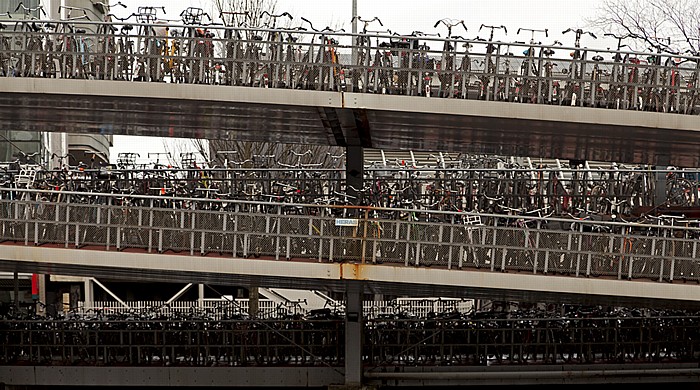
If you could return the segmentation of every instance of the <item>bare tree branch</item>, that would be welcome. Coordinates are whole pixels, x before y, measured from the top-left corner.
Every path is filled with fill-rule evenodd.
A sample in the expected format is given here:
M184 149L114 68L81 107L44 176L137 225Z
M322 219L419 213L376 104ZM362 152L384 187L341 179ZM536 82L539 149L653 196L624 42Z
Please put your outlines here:
M688 51L697 53L700 36L700 0L604 0L599 8L597 16L588 22L593 26L607 33L626 35L630 34L638 37L636 44L629 42L631 46L638 49L645 50L650 46L680 53Z

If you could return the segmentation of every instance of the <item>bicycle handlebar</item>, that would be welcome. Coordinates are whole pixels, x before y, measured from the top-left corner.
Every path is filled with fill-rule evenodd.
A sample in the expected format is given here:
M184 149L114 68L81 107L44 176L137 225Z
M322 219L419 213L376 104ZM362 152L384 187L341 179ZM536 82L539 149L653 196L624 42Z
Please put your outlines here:
M351 22L358 20L358 21L363 23L364 25L363 31L367 32L366 31L366 29L367 25L375 21L377 21L382 27L384 26L382 22L379 18L375 16L374 18L367 20L363 19L359 16L356 16L351 19Z
M499 26L491 26L483 24L482 24L479 29L480 32L483 27L488 28L492 30L492 32L496 29L503 29L506 34L507 34L507 30L506 26L503 25Z
M120 21L125 21L137 15L134 13L124 18L120 18L113 14L110 13L106 15L106 17L113 18Z
M517 35L519 35L521 31L528 31L532 33L534 38L534 33L537 32L544 32L546 37L548 37L548 29L533 29L523 28L519 28L516 34Z
M583 34L587 34L591 36L592 38L597 39L597 37L594 33L587 31L583 31L582 29L578 29L574 30L575 29L568 28L568 29L563 31L562 34L565 34L569 32L574 32L578 35L576 36L579 37Z
M456 21L451 19L445 18L440 20L435 23L434 28L437 28L440 23L444 24L448 29L448 35L451 35L451 29L456 26L461 25L464 27L465 31L468 31L467 27L464 22L463 20Z
M309 25L311 29L312 30L316 32L320 32L320 30L316 29L311 22L307 19L303 17L301 17L301 20L309 24Z
M27 7L22 3L24 2L20 2L17 6L14 11L17 12L21 7L25 14L25 15L32 12L39 11L45 16L47 16L47 15L42 5L33 8Z
M263 11L260 15L261 19L264 15L268 15L268 17L275 19L285 16L287 16L290 20L294 20L293 19L292 15L287 12L283 12L282 14L278 14L276 15L272 14L267 11Z
M113 6L109 4L100 1L90 0L94 7L94 5L98 5L102 6L105 10L108 10ZM113 5L116 6L122 6L123 8L127 8L127 6L119 1L117 1L117 3Z

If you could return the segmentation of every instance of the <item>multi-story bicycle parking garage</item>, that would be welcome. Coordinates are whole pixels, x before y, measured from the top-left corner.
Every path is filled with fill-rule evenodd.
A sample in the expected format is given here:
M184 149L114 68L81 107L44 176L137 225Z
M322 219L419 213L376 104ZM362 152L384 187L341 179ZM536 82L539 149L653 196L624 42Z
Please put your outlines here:
M181 24L156 25L154 7L141 7L134 22L0 21L0 61L2 122L59 131L74 123L75 131L317 143L347 147L345 170L283 165L246 168L241 164L173 169L93 169L66 165L53 170L18 162L4 170L0 195L0 269L64 273L87 276L129 276L135 279L233 283L259 282L288 287L323 286L347 293L343 312L329 310L277 318L249 318L225 304L211 312L193 309L186 319L160 309L119 313L88 307L88 312L49 319L4 313L1 374L18 385L42 385L57 377L61 383L178 385L203 384L252 384L230 379L231 372L253 380L253 385L401 384L519 383L582 383L655 380L697 381L696 337L698 206L697 171L663 168L697 166L698 54L642 53L582 48L576 47L469 40L451 35L456 26L443 21L449 36L353 34L317 29L306 19L309 30L251 26L222 13L226 26L207 25L198 9L185 10ZM531 301L555 301L602 306L647 305L645 310L440 311L415 319L400 310L380 317L363 310L362 292L408 292L418 295L439 294ZM361 147L386 145L401 149L448 150L471 144L472 151L572 159L568 169L512 165L507 161L477 166L437 159L434 167L401 164L364 167ZM589 169L585 159L648 165ZM191 103L205 95L204 113L193 114ZM97 91L120 84L121 91ZM602 119L586 118L594 108Z

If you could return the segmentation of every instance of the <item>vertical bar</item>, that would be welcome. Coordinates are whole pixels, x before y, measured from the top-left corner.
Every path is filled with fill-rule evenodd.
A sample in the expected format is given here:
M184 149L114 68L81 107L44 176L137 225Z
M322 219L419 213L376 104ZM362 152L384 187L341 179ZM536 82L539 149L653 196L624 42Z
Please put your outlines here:
M419 240L416 244L416 254L415 265L418 266L420 265L420 261L421 251L420 252L421 243Z
M278 206L278 210L277 214L278 222L276 226L276 236L275 241L276 245L275 254L275 260L279 260L280 248L280 244L281 222L281 206ZM288 232L287 234L287 254L286 259L290 259L289 253L290 251L290 242Z
M78 248L79 248L79 234L80 226L77 222L76 224L75 229L75 247Z
M661 251L662 249L661 258L659 259L660 265L659 273L659 277L658 281L661 282L663 281L663 275L664 265L666 256L666 248L667 238L669 238L668 230L666 230L664 236L664 238L662 242L662 246Z
M584 238L583 233L583 224L581 224L579 230L577 250L576 259L576 270L575 274L577 277L580 276L580 269L581 255L583 239ZM581 96L581 97L583 101L583 97Z
M70 211L70 207L67 203L66 206L66 216L65 223L66 221L65 230L65 236L64 240L65 248L68 248L69 238L69 231Z
M106 250L109 250L111 238L111 231L110 224L111 226L112 205L112 197L108 197L107 217L107 221L106 242Z
M540 239L541 225L541 221L537 221L537 229L535 241L535 248L533 248L534 255L533 264L533 274L537 274L537 268L540 246L539 248Z
M493 236L491 250L492 248L492 255L490 260L491 264L491 272L495 271L495 266L497 250L496 248L497 236L498 231L497 228L497 218L494 218L494 223Z
M201 232L200 253L203 256L205 253L205 232L203 229Z
M320 263L322 261L323 245L324 233L324 229L325 223L323 219L320 219L320 233L319 242L318 259Z
M454 225L450 225L449 247L448 260L447 268L448 270L452 268L452 262L453 252L454 246L453 248L454 236Z
M195 234L196 212L193 210L191 214L191 218L190 239L190 255L194 255Z
M149 224L148 245L148 253L152 253L153 239L153 226L154 218L153 203L153 199L150 199L149 220Z
M409 264L409 257L410 237L410 225L406 223L407 229L406 236L405 255L405 266L407 267Z
M243 257L247 257L248 253L248 234L246 233L244 233L243 238Z
M234 234L233 251L233 255L235 258L237 254L238 240L239 235L235 234L238 233L238 225L237 221L238 219L238 215L237 212L234 216Z

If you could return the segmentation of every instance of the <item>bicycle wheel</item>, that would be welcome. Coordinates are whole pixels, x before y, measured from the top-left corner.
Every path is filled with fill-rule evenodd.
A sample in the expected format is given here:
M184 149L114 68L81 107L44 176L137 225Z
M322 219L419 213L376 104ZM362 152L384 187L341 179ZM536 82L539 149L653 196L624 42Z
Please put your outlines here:
M674 207L688 207L694 205L696 194L694 194L694 186L689 180L682 178L672 178L667 184L667 205Z

